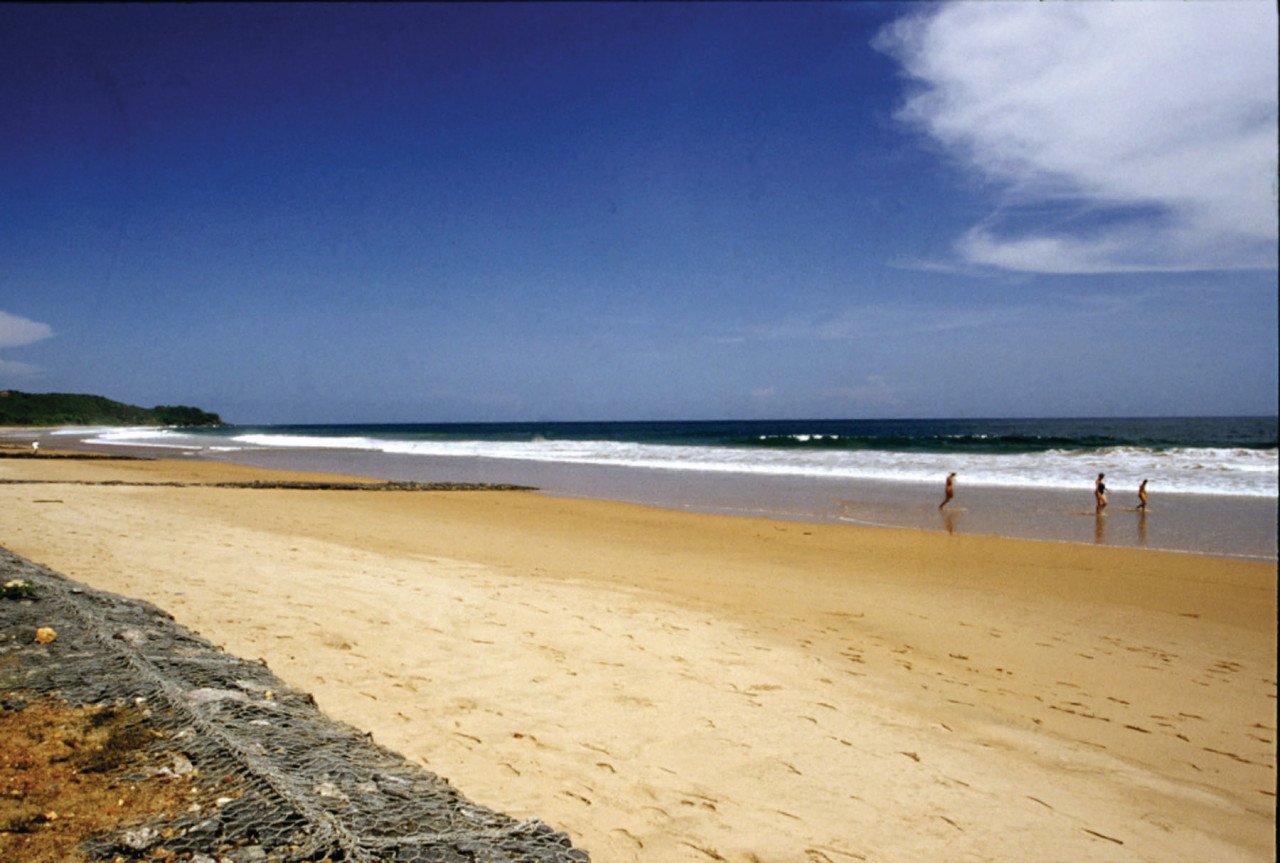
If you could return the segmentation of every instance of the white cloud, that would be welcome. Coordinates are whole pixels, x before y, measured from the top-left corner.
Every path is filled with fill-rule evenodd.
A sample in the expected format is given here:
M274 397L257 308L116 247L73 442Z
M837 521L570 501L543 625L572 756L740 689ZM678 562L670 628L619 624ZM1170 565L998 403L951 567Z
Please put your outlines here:
M1000 209L957 241L956 250L967 262L1030 272L1098 272L1275 267L1277 233L1277 14L1275 4L1262 2L1162 3L956 3L901 19L880 32L875 46L893 55L919 86L901 109L900 117L917 125L1003 192Z
M0 310L0 348L18 347L36 342L49 337L53 335L53 330L46 324L26 319Z

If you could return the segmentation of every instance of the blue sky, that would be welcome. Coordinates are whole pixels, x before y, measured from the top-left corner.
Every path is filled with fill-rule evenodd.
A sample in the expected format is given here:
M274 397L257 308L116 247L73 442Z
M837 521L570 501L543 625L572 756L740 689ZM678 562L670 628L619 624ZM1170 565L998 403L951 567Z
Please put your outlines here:
M1154 3L766 4L2 5L0 17L0 389L96 393L138 404L194 403L239 423L638 419L1273 414L1277 412L1277 11L1272 2Z

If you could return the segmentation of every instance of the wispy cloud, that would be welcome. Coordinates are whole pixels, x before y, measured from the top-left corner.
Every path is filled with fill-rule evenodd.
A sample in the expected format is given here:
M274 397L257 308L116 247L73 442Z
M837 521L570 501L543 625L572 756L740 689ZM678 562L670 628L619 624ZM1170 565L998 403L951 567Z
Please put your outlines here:
M0 349L25 346L53 336L53 330L49 325L31 320L0 310ZM38 377L43 371L39 368L30 364L0 358L0 386L7 380L26 380Z
M869 374L864 377L862 381L851 386L827 389L823 394L824 398L832 402L842 402L849 406L861 409L877 410L901 407L901 401L897 392L884 377L878 374Z
M860 340L886 335L919 336L957 330L978 330L995 326L1003 326L1020 321L1027 315L1025 310L1015 306L968 309L929 308L904 305L871 305L849 309L817 326L813 333L822 340Z
M18 347L40 341L53 335L53 330L49 325L24 318L0 310L0 348Z
M1127 289L1122 291L1066 295L1039 302L1029 298L1017 304L957 305L906 303L871 303L810 315L795 315L708 337L708 341L717 344L741 344L783 342L815 344L825 342L869 343L891 341L908 342L947 333L967 333L970 337L983 338L996 337L1015 329L1040 332L1067 322L1086 322L1129 313L1144 306L1154 295L1150 289ZM1203 301L1203 289L1197 287L1196 294Z
M957 274L964 273L969 268L955 261L935 260L916 258L898 258L887 261L887 266L897 269L911 271L945 274Z
M1207 3L1059 3L1015 4L953 3L897 21L879 33L875 46L895 57L918 86L899 112L1001 190L1000 202L992 216L957 240L956 251L963 261L1015 271L1073 273L1275 267L1277 232L1277 13L1274 4L1255 2Z
M42 372L38 367L28 364L14 361L10 361L0 358L0 383L3 383L3 379L18 380L24 380L39 377Z
M800 342L851 341L919 336L955 330L980 329L1006 326L1026 319L1031 311L1025 308L1008 306L968 309L952 309L903 304L868 304L849 308L832 313L804 317L795 316L750 327L713 338L718 343L793 341Z

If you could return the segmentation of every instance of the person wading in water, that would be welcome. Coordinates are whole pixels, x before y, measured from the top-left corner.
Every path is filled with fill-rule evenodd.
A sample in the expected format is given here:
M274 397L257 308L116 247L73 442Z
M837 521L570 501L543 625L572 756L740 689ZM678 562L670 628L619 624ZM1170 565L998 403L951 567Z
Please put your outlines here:
M947 477L945 482L944 497L944 501L937 507L941 510L954 498L954 479L958 473L952 472Z

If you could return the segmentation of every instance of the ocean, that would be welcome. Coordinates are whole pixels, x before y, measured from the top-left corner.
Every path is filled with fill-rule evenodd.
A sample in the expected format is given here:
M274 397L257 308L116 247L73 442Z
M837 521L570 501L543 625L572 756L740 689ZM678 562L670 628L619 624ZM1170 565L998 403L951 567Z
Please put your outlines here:
M1098 525L1061 529L1052 522L1093 514L1092 492L1095 475L1105 472L1113 503L1107 515L1133 510L1138 483L1147 479L1152 502L1142 537L1101 540L1113 544L1149 545L1157 514L1181 513L1188 523L1160 531L1160 548L1275 559L1275 507L1280 486L1277 421L1275 417L910 420L828 420L226 426L209 429L133 429L65 430L93 448L149 450L268 466L345 473L389 479L511 482L534 485L549 493L615 499L685 509L1092 542L1099 541ZM957 497L949 524L937 519L943 478L957 471ZM1219 539L1202 536L1206 512Z

